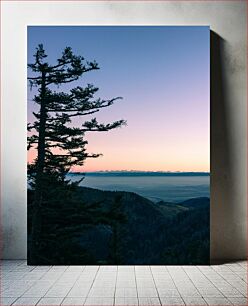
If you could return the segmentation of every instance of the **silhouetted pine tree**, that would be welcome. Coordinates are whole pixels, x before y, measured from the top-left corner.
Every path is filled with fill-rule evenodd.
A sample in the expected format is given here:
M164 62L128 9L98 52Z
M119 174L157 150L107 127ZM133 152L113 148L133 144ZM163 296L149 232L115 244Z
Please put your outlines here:
M34 196L32 214L32 222L29 253L29 259L36 264L39 247L42 228L42 219L41 209L46 196L47 188L54 187L56 192L56 185L59 181L62 186L67 186L69 182L65 180L66 175L73 165L83 165L86 158L98 158L100 154L90 154L86 152L86 146L87 142L84 137L86 132L102 132L117 128L125 124L125 120L121 120L106 124L99 123L95 117L89 121L83 121L81 127L73 127L72 120L74 118L93 114L98 112L103 108L110 106L117 100L122 98L118 97L109 100L95 99L94 96L99 89L90 84L85 87L78 86L66 92L56 90L55 92L54 88L78 80L84 73L99 69L97 62L88 62L81 56L74 55L70 47L66 47L55 65L50 65L46 60L46 55L42 44L38 46L34 55L35 62L27 66L34 72L28 79L31 87L38 87L38 94L35 95L33 100L39 107L39 111L33 113L36 119L32 124L28 124L29 137L28 138L28 149L35 146L38 152L35 162L28 167L30 184L34 190Z

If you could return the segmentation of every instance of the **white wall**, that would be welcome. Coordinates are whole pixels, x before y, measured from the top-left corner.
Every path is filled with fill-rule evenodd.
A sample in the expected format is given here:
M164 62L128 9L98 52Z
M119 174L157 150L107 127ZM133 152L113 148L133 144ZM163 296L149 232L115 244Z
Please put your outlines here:
M88 1L2 1L2 25L1 29L2 47L1 55L2 71L1 79L2 97L2 118L1 191L2 203L1 210L3 235L3 257L10 259L26 258L26 224L27 220L26 197L26 114L27 110L26 93L26 54L27 48L26 29L27 25L116 25L210 25L211 29L222 38L214 40L213 52L212 81L212 133L211 148L212 160L211 229L211 258L216 260L245 258L247 249L246 238L247 229L246 222L247 213L246 198L246 94L246 1L234 1L136 1L130 2L98 1L94 2Z

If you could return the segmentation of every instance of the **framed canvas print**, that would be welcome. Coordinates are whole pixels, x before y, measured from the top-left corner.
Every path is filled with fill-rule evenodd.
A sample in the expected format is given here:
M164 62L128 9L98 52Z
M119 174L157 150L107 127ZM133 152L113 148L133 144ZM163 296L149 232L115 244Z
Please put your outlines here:
M28 264L89 265L144 265L209 264L210 156L210 57L210 31L208 26L28 26L28 33L28 183Z

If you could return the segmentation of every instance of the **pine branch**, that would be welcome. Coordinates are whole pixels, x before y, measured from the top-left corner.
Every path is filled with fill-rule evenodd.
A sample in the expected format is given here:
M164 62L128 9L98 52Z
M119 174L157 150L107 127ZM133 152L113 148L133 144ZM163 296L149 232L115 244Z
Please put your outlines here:
M29 77L26 79L31 80L41 80L43 78L39 77Z
M84 113L80 112L73 114L71 114L67 115L67 117L68 119L72 117L79 116L83 116L93 114L99 111L100 110L97 110L93 111ZM56 121L60 121L64 118L61 116L60 118L59 116L55 118L54 117L50 118L47 119L47 121L51 122Z
M104 108L112 105L117 100L122 99L122 97L118 97L108 100L101 100L99 99L95 101L91 102L83 103L83 105L82 105L79 103L74 103L74 106L77 106L78 104L78 108L69 109L67 108L52 108L54 109L48 108L47 111L50 112L72 112L79 111L92 110Z
M100 132L108 131L122 126L127 124L125 120L122 120L116 121L111 124L99 124L96 119L97 118L93 118L91 121L87 121L81 126L86 128L81 130L83 132L93 131Z

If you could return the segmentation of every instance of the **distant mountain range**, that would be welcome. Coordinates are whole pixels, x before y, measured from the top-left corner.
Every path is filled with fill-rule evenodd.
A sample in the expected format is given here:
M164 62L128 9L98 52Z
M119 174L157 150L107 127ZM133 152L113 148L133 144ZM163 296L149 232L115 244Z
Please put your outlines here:
M76 175L95 176L144 176L208 176L211 174L208 172L170 172L156 171L150 172L152 171L134 171L136 170L130 171L121 170L119 171L108 171L88 172L69 172L69 175Z

